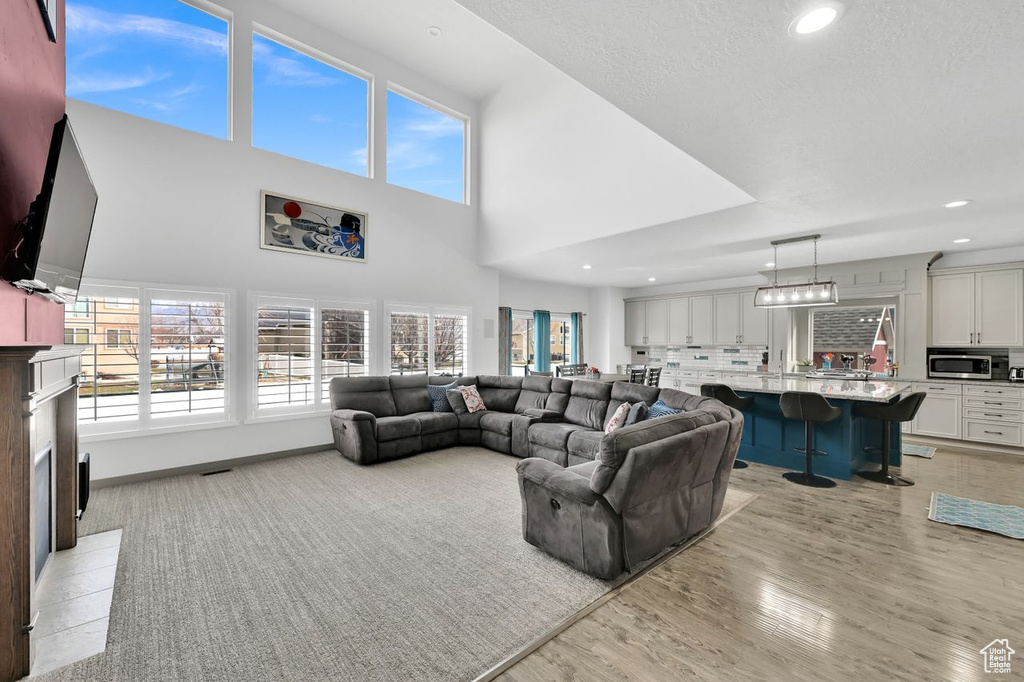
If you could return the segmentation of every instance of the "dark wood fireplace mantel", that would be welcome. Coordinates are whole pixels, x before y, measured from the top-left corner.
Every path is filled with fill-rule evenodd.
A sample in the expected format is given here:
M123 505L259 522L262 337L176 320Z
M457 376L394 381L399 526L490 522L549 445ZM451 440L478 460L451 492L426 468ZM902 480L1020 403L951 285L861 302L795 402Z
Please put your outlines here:
M16 346L0 348L0 485L0 609L0 682L19 679L29 673L32 660L31 629L36 610L33 604L35 587L34 552L35 456L49 445L52 449L51 477L54 482L53 547L58 550L74 547L77 542L78 485L77 387L82 346Z

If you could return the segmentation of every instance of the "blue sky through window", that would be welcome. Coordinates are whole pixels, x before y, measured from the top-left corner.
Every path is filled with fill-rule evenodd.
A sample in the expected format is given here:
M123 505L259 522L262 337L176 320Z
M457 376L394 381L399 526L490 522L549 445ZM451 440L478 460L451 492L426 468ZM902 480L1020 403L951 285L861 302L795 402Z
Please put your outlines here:
M464 156L465 122L419 103L392 91L387 92L387 182L460 203L464 202Z
M66 5L67 67L67 95L73 98L220 138L228 138L228 22L175 0L68 0Z
M253 146L363 176L368 175L367 145L368 133L368 82L360 78L257 34L253 38Z

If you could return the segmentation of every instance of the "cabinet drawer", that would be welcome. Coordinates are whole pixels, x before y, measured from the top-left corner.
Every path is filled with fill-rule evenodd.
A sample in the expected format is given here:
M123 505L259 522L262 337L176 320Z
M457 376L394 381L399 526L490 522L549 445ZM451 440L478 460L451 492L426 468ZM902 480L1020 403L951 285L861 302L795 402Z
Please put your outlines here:
M958 395L962 393L962 388L960 384L935 383L913 383L913 390L916 392L922 391L930 393L938 393L954 395Z
M1004 410L997 408L969 407L964 408L964 418L969 419L984 420L1024 424L1024 412Z
M964 403L965 407L997 408L1003 410L1008 410L1019 411L1024 410L1024 399L1016 398L1005 398L997 396L989 396L985 397L969 395L964 398Z
M1024 445L1024 426L1012 424L968 420L964 419L964 439L970 441L986 442L1014 446Z
M1024 388L995 386L991 387L970 385L964 385L963 390L964 396L982 396L1006 398L1024 398Z

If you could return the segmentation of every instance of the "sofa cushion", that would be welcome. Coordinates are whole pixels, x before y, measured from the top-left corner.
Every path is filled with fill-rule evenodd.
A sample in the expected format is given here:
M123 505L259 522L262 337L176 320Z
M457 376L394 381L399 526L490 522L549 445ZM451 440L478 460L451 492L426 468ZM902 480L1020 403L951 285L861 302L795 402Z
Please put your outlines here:
M550 395L552 378L548 377L528 376L523 379L522 389L515 405L515 412L522 414L529 409L542 409L546 407L548 396Z
M632 405L642 402L649 406L659 399L660 388L620 381L613 383L606 418L606 423L620 404L627 402Z
M469 414L462 392L457 388L446 390L446 397L454 413L458 415Z
M468 413L468 412L457 414L457 417L460 431L479 430L481 429L481 420L483 416L487 414L487 411L482 411L475 413Z
M646 420L649 409L647 404L643 402L632 404L628 414L624 425L627 426Z
M426 387L428 383L427 375L391 375L389 379L393 397L398 415L406 415L418 412L427 412L433 410Z
M588 380L577 380L572 382L571 394L565 412L566 421L592 429L603 430L605 423L612 385Z
M551 382L551 392L548 397L544 408L564 414L569 401L573 382L572 380L557 378L553 378Z
M648 409L645 420L650 420L682 413L684 410L672 408L663 401L659 399Z
M421 435L432 434L457 429L459 425L459 421L456 415L451 412L444 413L438 412L419 412L407 416L414 418L419 422Z
M397 415L396 407L392 397L388 377L334 377L330 383L330 394L332 409L348 409L368 412L379 418Z
M567 445L569 453L589 460L596 460L604 434L599 431L585 430L581 429L570 434Z
M624 426L632 406L628 403L621 403L614 411L608 421L604 429L605 433L610 433Z
M523 377L488 375L480 375L478 379L477 387L484 402L489 410L513 413L522 388Z
M391 416L377 419L377 441L383 442L416 436L420 435L420 423L415 417L409 416Z
M538 423L531 425L529 432L529 442L541 445L558 450L567 451L567 440L574 431L585 430L582 426L566 423Z
M454 411L447 398L446 392L450 389L454 389L457 384L456 380L450 383L442 385L428 385L427 388L429 398L434 412L443 413L449 413Z
M460 386L458 389L461 394L467 409L469 413L477 413L488 409L477 388L474 384L470 386Z
M512 428L512 423L516 415L512 413L497 412L489 410L483 413L480 422L480 427L484 430L507 436L511 436Z
M718 406L725 407L720 402L712 398L695 395L674 389L665 388L660 391L658 398L672 408L688 411L694 411L700 409L704 409L704 405L712 403ZM727 414L727 410L721 415L725 418L730 418Z
M598 465L598 461L594 460L588 462L568 467L567 470L589 479L592 477L594 471Z

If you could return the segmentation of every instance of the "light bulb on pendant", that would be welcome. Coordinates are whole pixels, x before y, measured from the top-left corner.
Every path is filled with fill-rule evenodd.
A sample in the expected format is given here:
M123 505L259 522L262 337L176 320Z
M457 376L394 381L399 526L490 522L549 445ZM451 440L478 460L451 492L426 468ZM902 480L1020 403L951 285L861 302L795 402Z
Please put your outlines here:
M799 300L799 296L798 293L794 291L792 295L791 296L791 300L793 301L797 301Z

